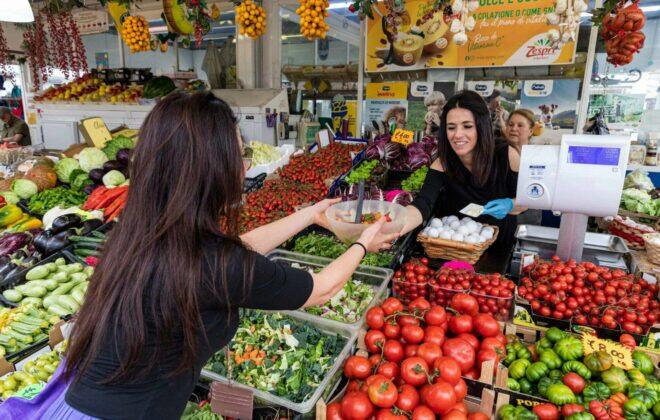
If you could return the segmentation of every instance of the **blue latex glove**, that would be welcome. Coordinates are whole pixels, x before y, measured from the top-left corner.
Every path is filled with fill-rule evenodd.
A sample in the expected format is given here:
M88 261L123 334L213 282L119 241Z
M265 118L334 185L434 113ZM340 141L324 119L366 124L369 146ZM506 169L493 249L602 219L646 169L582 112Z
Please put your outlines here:
M493 200L487 203L484 207L483 215L489 215L499 220L503 219L512 211L514 207L514 203L512 199L508 198L500 199Z

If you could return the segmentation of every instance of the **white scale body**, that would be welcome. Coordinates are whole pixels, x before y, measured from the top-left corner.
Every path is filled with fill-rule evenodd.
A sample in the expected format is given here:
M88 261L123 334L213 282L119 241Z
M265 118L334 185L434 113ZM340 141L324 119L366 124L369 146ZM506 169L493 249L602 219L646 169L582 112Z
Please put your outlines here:
M563 135L560 146L534 145L524 145L522 149L516 199L517 205L528 208L603 217L617 215L628 161L631 137L610 135Z

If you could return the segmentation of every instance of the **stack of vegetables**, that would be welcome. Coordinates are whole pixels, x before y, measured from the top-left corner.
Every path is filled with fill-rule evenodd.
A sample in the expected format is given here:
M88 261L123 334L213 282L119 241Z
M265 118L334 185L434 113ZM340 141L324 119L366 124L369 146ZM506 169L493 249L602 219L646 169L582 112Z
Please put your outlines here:
M627 371L615 365L612 356L604 350L585 355L581 340L552 326L540 341L533 345L527 346L519 342L509 342L506 346L506 355L501 362L508 367L507 387L511 390L542 397L550 402L534 408L534 413L540 418L548 418L549 413L558 418L560 411L565 418L586 418L609 419L608 415L617 415L621 418L653 419L652 411L660 416L660 382L654 372L653 361L648 355L638 350L632 352L634 368ZM513 408L507 408L500 412L500 418L519 418L512 413ZM569 417L581 412L590 413L590 417Z
M49 329L60 320L60 317L52 315L41 309L37 309L34 305L28 304L13 308L0 308L0 357L5 357L25 349L48 338Z
M37 266L28 271L25 278L27 282L6 290L2 294L5 299L12 303L21 305L30 304L37 308L45 308L51 315L64 316L75 313L83 303L86 290L88 286L88 280L93 272L93 267L84 267L79 263L67 264L63 258L59 258L54 262Z
M293 319L278 313L265 313L257 311L242 311L239 327L229 346L229 357L223 349L216 353L209 361L205 369L224 376L242 384L283 397L295 403L300 403L311 397L335 362L346 342L344 337L325 334L314 326ZM231 364L231 376L228 371L227 363Z
M437 142L435 138L431 136L424 137L421 142L411 144L407 146L391 141L391 136L387 135L377 138L366 150L366 159L378 159L392 169L397 170L414 171L424 166L429 166L437 155Z
M278 161L282 157L279 149L278 148L262 142L256 141L252 141L248 144L253 151L252 162L252 166L265 165Z
M624 188L621 199L621 208L635 213L646 214L652 216L660 216L660 199L657 194L654 186L651 180L646 173L638 169L626 176L624 183Z
M219 415L212 412L210 403L208 401L204 401L198 405L192 402L188 402L184 411L181 416L180 420L223 420L222 416Z
M65 342L63 342L52 350L37 357L36 359L26 362L21 369L10 373L0 378L0 395L4 401L28 386L40 382L46 382L50 381L60 362L62 354L65 349Z
M336 237L312 232L296 239L292 251L298 253L334 259L346 252L348 246L337 239ZM362 265L382 267L388 267L391 263L393 258L393 254L382 252L377 253L367 253L365 257L362 261Z
M94 190L83 205L83 209L88 210L103 210L103 216L105 221L108 222L115 220L121 213L126 203L128 195L128 185L111 188L101 186Z

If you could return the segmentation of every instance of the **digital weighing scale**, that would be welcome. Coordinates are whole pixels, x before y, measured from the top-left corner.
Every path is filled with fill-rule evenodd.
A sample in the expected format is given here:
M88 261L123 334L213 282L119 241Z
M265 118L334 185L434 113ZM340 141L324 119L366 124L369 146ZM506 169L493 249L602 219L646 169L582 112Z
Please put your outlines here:
M526 145L522 147L516 202L518 206L533 209L549 210L562 213L557 243L556 255L565 260L571 259L582 260L588 216L604 217L617 215L628 161L630 142L629 136L601 135L564 135L560 145Z

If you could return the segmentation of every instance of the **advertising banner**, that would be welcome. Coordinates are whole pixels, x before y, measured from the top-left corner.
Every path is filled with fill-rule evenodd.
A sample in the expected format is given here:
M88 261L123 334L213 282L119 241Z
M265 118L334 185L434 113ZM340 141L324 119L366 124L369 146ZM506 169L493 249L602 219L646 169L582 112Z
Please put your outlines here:
M366 88L365 113L366 117L365 123L369 124L373 121L379 122L394 123L401 128L405 128L408 110L408 82L388 82L384 83L367 83Z
M575 132L579 94L580 80L563 79L565 80L529 80L524 82L522 92L520 107L528 109L536 115L537 121L542 122L542 127L534 138L534 144L560 144L562 134L571 134Z

